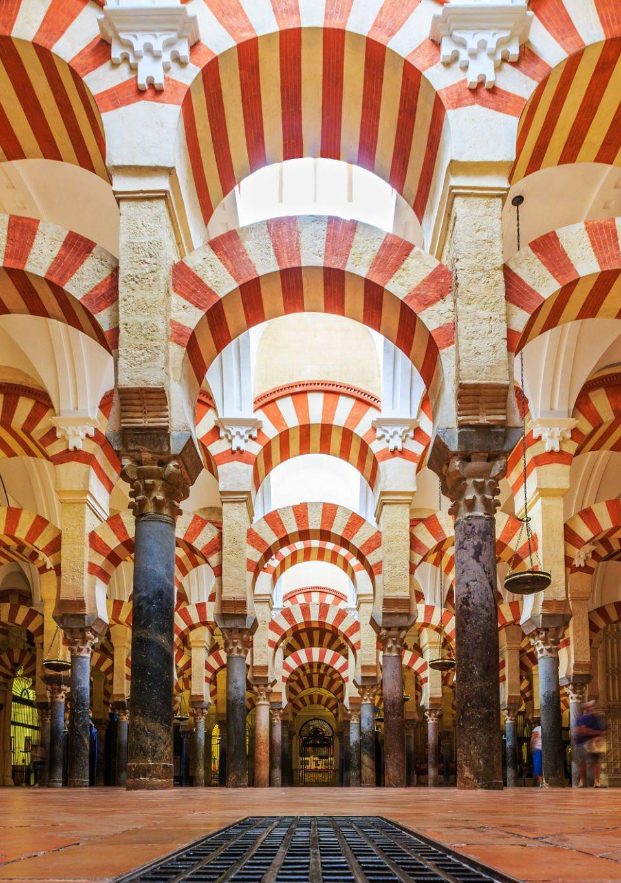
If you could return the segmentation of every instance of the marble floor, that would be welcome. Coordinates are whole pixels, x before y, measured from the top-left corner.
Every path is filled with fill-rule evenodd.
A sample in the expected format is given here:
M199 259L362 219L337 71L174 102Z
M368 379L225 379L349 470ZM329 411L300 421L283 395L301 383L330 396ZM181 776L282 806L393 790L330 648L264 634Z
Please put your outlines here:
M85 791L13 788L0 790L0 880L39 881L106 881L247 815L278 814L385 815L523 881L621 881L621 790L558 790L517 789L500 793L458 792L454 789L428 790L424 788L401 790L371 789L176 789L166 792L138 793L105 787Z

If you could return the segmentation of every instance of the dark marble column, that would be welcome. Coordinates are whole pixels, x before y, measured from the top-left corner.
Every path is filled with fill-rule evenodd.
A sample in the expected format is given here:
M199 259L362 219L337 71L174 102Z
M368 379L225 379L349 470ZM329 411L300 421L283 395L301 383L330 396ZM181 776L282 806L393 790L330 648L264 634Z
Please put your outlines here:
M451 511L455 519L455 571L456 685L457 787L464 789L499 789L503 788L502 771L502 747L500 727L498 615L496 597L497 578L495 520L499 482L506 472L505 456L493 456L481 453L451 455L444 473L444 488L452 502Z
M68 787L89 787L90 719L90 664L92 649L97 636L89 628L64 628L71 654L71 695L69 727Z
M350 711L350 787L360 787L361 783L361 739L360 712L357 708Z
M407 786L411 787L416 785L416 744L415 740L416 728L416 722L412 720L406 720L405 725L406 764L406 782Z
M109 725L109 719L95 721L98 735L97 748L98 751L97 756L96 781L96 786L104 786L105 782L106 753L105 752L106 735Z
M565 786L563 755L562 724L560 697L558 646L561 634L561 629L538 629L531 636L538 658L540 705L542 740L543 782L546 787L561 787Z
M517 787L518 783L517 750L516 709L508 707L504 709L505 717L505 746L507 787Z
M114 708L117 713L116 738L115 769L115 783L117 787L125 787L127 783L128 750L129 728L129 709L125 703L117 703Z
M255 684L253 688L255 696L255 727L254 750L254 787L268 787L270 775L270 711L269 686L261 684Z
M44 759L41 771L39 785L42 787L47 787L49 783L50 745L51 709L49 702L38 702L37 706L39 714L40 732L40 744L44 753Z
M61 788L63 783L65 727L65 702L68 690L68 686L61 684L49 684L48 689L51 710L50 727L50 743L48 787Z
M272 707L270 711L271 719L270 742L270 783L271 787L281 787L283 778L282 773L282 730L281 709L278 707Z
M133 790L170 788L173 784L173 742L172 738L174 671L174 612L175 522L180 510L178 504L188 493L179 463L173 461L163 465L138 465L126 461L122 476L130 483L131 508L136 518L134 557L131 669L131 725L128 744L127 788Z
M425 710L425 717L427 721L427 756L428 778L428 787L437 787L439 783L439 722L442 716L442 709L438 708L433 708Z
M227 736L227 722L223 719L218 720L220 736L219 739L219 758L218 781L218 786L222 787L226 786L227 780L227 745L228 741Z
M384 783L386 787L405 787L406 781L405 748L405 733L403 687L402 658L406 629L382 628L379 632L379 641L383 649L382 664L382 687L384 707Z
M575 739L575 730L579 718L582 712L582 707L586 699L588 683L584 682L570 682L566 687L569 700L569 718L571 745L571 783L572 787L578 787L580 780L580 766L577 755L577 745Z
M291 745L292 741L291 731L288 718L281 723L281 736L282 744L281 748L282 762L281 766L282 772L282 783L283 787L290 787L294 784L292 774L292 749Z
M205 787L206 725L207 707L203 706L195 706L192 711L194 719L194 770L193 783L195 787Z
M181 756L180 760L181 778L181 787L190 787L190 742L194 732L183 725L180 729L181 743Z
M344 787L350 787L350 776L351 770L350 759L351 755L350 744L350 720L344 720L342 724L341 737L342 765L342 775L343 779L342 783Z
M376 783L375 754L375 698L376 686L366 686L359 688L361 698L360 711L360 729L361 785L365 787L374 787Z
M246 659L251 641L250 631L246 629L223 629L224 647L227 658L227 787L248 787L248 764L246 742Z

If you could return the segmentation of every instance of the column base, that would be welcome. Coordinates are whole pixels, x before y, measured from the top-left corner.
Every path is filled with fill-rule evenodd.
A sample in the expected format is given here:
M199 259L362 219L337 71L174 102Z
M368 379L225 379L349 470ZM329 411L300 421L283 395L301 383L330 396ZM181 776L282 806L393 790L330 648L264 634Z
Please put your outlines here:
M479 782L470 780L463 782L457 781L457 790L466 790L470 791L481 790L503 790L504 786L503 781Z
M133 763L128 765L126 786L127 790L163 790L173 788L173 768L172 764Z

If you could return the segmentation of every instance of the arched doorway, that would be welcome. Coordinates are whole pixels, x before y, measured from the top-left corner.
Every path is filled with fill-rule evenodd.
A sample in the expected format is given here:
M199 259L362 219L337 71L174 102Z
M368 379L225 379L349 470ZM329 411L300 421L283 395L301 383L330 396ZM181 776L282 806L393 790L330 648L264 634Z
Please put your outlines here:
M303 724L299 732L299 784L307 786L327 786L335 784L335 766L334 731L327 721L314 717Z

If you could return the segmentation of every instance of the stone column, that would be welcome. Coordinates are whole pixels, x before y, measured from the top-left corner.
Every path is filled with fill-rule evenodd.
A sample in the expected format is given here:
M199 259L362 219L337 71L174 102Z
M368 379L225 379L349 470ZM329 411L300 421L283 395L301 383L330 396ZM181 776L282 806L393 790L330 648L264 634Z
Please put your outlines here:
M411 787L416 785L416 753L415 746L416 724L415 720L406 720L405 727L406 757L406 785Z
M90 659L96 636L92 630L87 628L66 628L65 631L71 655L71 697L69 727L69 750L68 787L89 787L90 719Z
M178 504L188 493L179 464L175 460L163 465L138 465L125 460L122 476L130 483L131 507L136 518L133 586L131 696L132 723L128 746L127 787L132 790L171 788L173 783L173 747L172 743L174 664L173 644L175 587L174 582L175 552L175 522L180 510Z
M50 748L50 738L51 710L49 702L39 702L37 705L39 715L40 731L40 744L45 753L45 757L41 772L41 777L39 783L41 787L47 787L49 782Z
M361 785L365 787L373 787L376 783L375 756L375 692L377 688L373 685L359 688L361 698L360 711L360 749Z
M98 740L98 749L96 775L96 786L105 786L106 757L105 749L107 729L108 731L109 719L96 721Z
M566 685L569 701L569 718L571 745L571 781L572 787L578 787L580 780L580 765L577 758L577 745L575 739L575 730L579 718L582 712L582 706L586 699L588 684L587 682L573 682Z
M270 711L271 720L270 743L270 783L271 787L282 787L282 712L280 708L272 707Z
M12 692L12 688L13 678L11 677L0 682L0 697L2 701L2 706L0 710L0 786L7 787L13 786L12 767L11 734Z
M61 684L50 684L48 688L51 712L50 725L50 747L48 787L62 787L63 781L64 753L65 707L65 702L68 690L68 686Z
M457 658L456 685L457 786L466 789L502 789L502 749L500 727L498 615L496 597L497 573L496 560L495 511L498 504L499 482L506 472L506 457L481 453L451 454L444 472L444 487L452 502L450 511L455 519L455 611Z
M437 787L439 782L439 722L442 716L442 709L438 708L425 709L425 717L427 721L427 744L428 778L428 787Z
M117 713L115 771L115 783L117 787L126 787L127 783L128 750L129 730L129 710L126 703L122 702L115 703L114 709Z
M383 650L382 665L382 687L384 706L384 781L386 787L405 787L406 781L404 712L403 691L402 659L406 630L397 628L382 628L379 633L379 640Z
M253 688L255 696L255 727L254 750L254 787L268 787L270 774L270 711L269 686L261 684L255 684Z
M351 756L350 741L350 720L344 720L342 724L341 739L342 760L343 780L343 787L349 787L351 782L350 777L351 769L350 760Z
M360 787L361 783L361 735L360 712L357 708L350 711L350 726L349 730L350 746L350 787Z
M537 629L531 636L538 657L540 709L542 740L543 781L545 786L562 787L565 783L563 769L562 721L560 699L558 646L562 629Z
M281 766L282 772L282 785L285 787L290 787L294 784L292 780L292 764L291 733L289 720L285 719L281 728L281 732L282 746L281 750L282 756L282 762Z
M508 707L504 709L505 719L505 742L506 764L507 787L516 787L518 783L517 742L516 719L517 709Z
M246 658L251 642L250 629L223 629L224 647L227 657L227 768L226 783L227 787L248 787L248 765L246 743Z
M195 787L205 787L205 759L206 737L206 718L208 709L205 705L195 706L192 710L192 714L194 718L194 771L193 782Z
M224 787L227 783L227 746L228 742L227 733L227 722L223 718L218 720L220 736L219 739L219 758L218 781L218 787Z
M188 725L182 725L180 729L181 743L181 756L180 760L181 778L181 787L189 787L190 783L190 741L193 735L193 731L186 726Z

